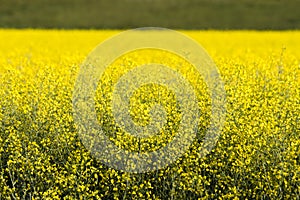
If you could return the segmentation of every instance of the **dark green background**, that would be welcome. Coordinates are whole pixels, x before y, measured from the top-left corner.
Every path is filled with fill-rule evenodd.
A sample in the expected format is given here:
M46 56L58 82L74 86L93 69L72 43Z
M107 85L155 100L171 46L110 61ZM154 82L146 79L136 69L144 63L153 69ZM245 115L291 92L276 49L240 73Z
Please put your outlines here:
M178 29L274 29L300 29L300 0L0 0L0 27L5 28L50 28L79 29L83 28L120 29L133 28L147 26L154 26Z

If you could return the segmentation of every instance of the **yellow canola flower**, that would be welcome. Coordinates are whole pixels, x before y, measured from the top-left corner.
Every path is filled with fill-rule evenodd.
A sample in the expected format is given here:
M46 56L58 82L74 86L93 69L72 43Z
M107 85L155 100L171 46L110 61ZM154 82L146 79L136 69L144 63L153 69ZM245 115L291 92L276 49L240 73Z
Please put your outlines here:
M196 92L201 113L197 132L198 136L189 149L178 161L164 169L144 174L132 174L111 169L100 163L87 151L78 137L73 118L72 101L72 92L80 65L84 60L86 55L98 44L119 31L45 30L0 30L0 190L0 199L160 199L252 199L256 198L279 199L298 199L300 192L299 184L300 126L300 31L271 32L239 31L181 31L203 45L215 61L224 82L227 96L227 109L226 122L216 146L205 158L199 158L198 153L206 131L210 124L210 102L206 86L201 77L186 60L170 52L148 49L130 52L115 60L99 80L95 96L98 121L105 129L113 144L129 151L154 151L169 143L176 134L181 117L180 106L171 90L163 86L152 84L139 88L130 99L131 109L128 111L136 125L145 126L151 121L151 108L158 103L165 109L166 120L163 127L151 137L137 138L119 127L112 118L110 102L115 84L119 78L131 69L144 63L161 63L177 70L190 82Z

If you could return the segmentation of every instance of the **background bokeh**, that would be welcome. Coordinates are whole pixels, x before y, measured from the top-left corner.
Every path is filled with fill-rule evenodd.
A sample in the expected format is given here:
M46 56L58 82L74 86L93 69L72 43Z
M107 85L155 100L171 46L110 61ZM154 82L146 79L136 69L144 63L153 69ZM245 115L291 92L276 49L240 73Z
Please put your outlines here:
M107 0L0 0L0 27L5 28L51 28L74 29L122 29L151 26L162 27L173 29L249 29L267 30L300 29L300 0L113 0L115 1Z

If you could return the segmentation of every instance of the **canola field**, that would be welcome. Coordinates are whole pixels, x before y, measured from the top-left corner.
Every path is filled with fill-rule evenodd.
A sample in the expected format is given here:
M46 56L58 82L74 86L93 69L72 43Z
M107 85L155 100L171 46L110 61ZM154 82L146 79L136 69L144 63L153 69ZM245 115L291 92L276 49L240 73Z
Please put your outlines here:
M98 121L104 128L111 141L118 147L132 151L154 151L165 145L176 135L181 113L174 94L167 88L153 84L147 85L136 91L130 101L132 110L128 111L136 124L145 126L152 120L148 110L156 103L161 104L166 110L167 123L159 134L149 138L137 139L120 129L113 119L109 102L113 93L113 86L123 73L147 61L181 67L181 71L194 87L201 111L196 139L182 157L165 168L144 173L131 173L110 168L94 158L80 140L73 113L72 97L76 80L81 64L89 53L101 42L121 31L71 30L0 30L0 199L300 199L300 191L300 35L299 31L264 32L248 31L180 31L200 43L207 51L218 67L226 92L226 120L220 136L213 150L204 157L197 156L201 141L209 125L210 113L210 103L205 84L198 75L188 73L191 65L179 57L166 52L144 50L129 53L117 59L99 80L95 98Z

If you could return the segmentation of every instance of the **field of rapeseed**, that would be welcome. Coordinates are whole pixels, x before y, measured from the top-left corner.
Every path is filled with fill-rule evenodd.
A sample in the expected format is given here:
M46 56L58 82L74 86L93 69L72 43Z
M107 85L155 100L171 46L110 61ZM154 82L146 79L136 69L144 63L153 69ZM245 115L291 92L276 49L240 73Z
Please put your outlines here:
M273 32L233 31L222 32L214 31L182 31L197 41L208 51L219 69L226 91L226 121L219 139L213 150L206 157L198 157L198 149L205 131L208 127L210 103L206 93L205 85L197 75L185 74L197 92L198 105L201 109L200 124L197 131L198 136L186 153L174 163L163 169L140 174L120 171L108 167L95 159L81 142L73 117L72 98L75 83L81 64L90 51L101 42L119 31L0 30L0 199L195 199L199 198L204 199L300 199L300 50L300 31ZM130 115L135 123L145 125L150 122L149 108L155 103L160 103L166 110L167 124L159 135L149 138L137 139L119 129L115 124L108 101L112 95L112 86L126 70L142 64L146 59L174 66L182 65L182 73L191 67L186 61L169 53L146 50L127 54L117 59L101 78L95 95L97 116L100 124L104 127L109 137L117 146L133 151L154 151L167 143L175 136L180 120L180 108L174 99L175 95L167 88L157 85L147 85L136 91L130 100L132 104Z

